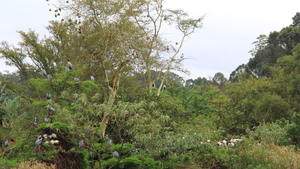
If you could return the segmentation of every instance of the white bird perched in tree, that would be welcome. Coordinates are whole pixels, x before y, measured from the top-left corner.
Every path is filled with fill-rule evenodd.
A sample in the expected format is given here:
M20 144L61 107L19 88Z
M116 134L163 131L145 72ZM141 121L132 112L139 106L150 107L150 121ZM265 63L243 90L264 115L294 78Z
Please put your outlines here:
M78 144L78 147L82 147L84 145L84 141L82 140L80 140Z
M229 145L227 146L231 146L231 147L235 145L235 144L231 142L227 144Z
M227 141L226 140L222 140L223 145L226 146L227 146Z
M8 147L9 145L8 139L7 138L4 144L4 147Z
M49 111L54 112L56 111L52 106L48 105L47 107Z
M46 95L46 99L48 100L51 99L51 93L49 91Z
M119 158L119 155L118 151L115 151L112 153L114 157Z
M47 77L51 82L53 80L53 76L50 74L48 74Z
M56 145L59 144L59 140L54 140L54 144Z
M57 134L53 133L51 135L52 138L57 138Z
M136 154L140 154L140 149L138 148L136 148L135 151Z
M43 138L38 138L35 142L35 146L39 146L42 142Z
M94 81L94 76L91 75L90 77L91 81Z
M54 140L50 140L50 143L53 144L54 144L55 141Z
M50 117L45 117L44 120L45 123L49 123L50 121Z
M68 58L68 60L67 65L70 71L71 69L72 71L72 64Z
M166 85L163 85L163 90L166 90Z
M46 135L45 133L43 136L44 139L47 139L48 137L47 133Z
M107 136L109 135L105 135L105 138L108 138L107 143L107 144L109 148L112 144L112 140Z
M75 82L79 82L80 81L78 77L74 77L74 80Z
M36 115L34 118L34 124L37 125L35 124L39 123L39 119Z
M243 142L242 141L242 139L231 139L230 142L235 143Z

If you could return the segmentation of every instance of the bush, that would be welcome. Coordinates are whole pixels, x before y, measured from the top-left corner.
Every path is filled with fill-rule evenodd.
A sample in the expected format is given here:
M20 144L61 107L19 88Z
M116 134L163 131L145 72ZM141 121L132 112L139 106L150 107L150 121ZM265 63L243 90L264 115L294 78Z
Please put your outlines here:
M118 159L114 158L112 158L108 160L103 162L102 165L103 168L106 169L114 165L118 162ZM116 166L112 169L117 169L117 166Z
M299 154L296 153L293 148L292 148L277 146L273 143L274 144L269 144L265 146L249 146L248 149L241 151L237 154L235 156L231 156L229 161L227 161L229 166L232 166L233 168L256 169L261 169L270 168L268 169L277 168L288 168L295 169L299 168L300 165Z
M150 169L154 169L159 168L160 162L153 160L155 159L149 158L145 158L143 161L143 167L141 168Z
M4 158L0 158L0 164L1 168L7 168L5 167L9 168L13 167L17 167L17 162L19 161L15 160L9 160Z
M288 136L291 137L292 140L294 144L299 145L300 141L300 115L298 114L294 114L294 115L291 120L292 122L287 131Z
M117 165L121 168L124 169L129 169L127 168L134 169L138 169L141 165L142 163L143 162L135 157L128 157L124 159L120 161L121 162Z
M136 169L140 168L140 167L142 163L142 161L135 157L128 157L118 162L118 159L114 158L112 158L104 162L103 163L103 168L105 168L105 169L110 167L114 165L116 165L112 168L115 169L125 169L129 168L132 169Z
M256 130L252 131L251 132L248 128L247 132L249 135L249 137L255 140L257 140L261 142L268 143L266 144L274 143L278 145L287 145L290 143L290 139L287 133L288 129L288 126L286 125L282 125L275 123L270 123L272 124L267 124L260 126L258 126L254 128Z

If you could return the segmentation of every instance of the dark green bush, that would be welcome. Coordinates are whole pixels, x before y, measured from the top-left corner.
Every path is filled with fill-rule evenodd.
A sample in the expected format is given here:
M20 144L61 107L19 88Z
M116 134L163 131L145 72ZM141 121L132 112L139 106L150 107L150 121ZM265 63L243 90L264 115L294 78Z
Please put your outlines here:
M141 166L142 162L142 161L135 157L128 157L120 161L121 162L117 165L121 168L124 169L137 169Z
M114 158L112 158L106 161L103 161L102 166L104 169L108 169L110 167L114 165L118 162L118 159ZM115 166L114 167L113 169L118 169L117 165Z
M0 158L0 164L1 168L5 168L4 169L6 168L17 167L18 161L16 160L9 160L5 158Z
M148 169L154 169L159 168L160 164L160 162L158 161L153 160L155 159L149 158L145 158L143 161L143 168Z
M287 131L288 136L291 138L294 144L299 145L300 141L300 114L294 114L291 120L291 122L292 122Z

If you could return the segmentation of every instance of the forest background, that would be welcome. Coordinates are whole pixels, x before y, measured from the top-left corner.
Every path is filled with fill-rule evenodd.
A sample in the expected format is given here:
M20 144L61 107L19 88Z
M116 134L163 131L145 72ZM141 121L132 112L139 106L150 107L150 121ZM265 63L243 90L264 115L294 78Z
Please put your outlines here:
M50 8L56 18L60 16L61 20L51 21L47 28L50 34L42 38L34 31L19 31L22 41L16 46L3 41L0 46L1 58L6 59L6 64L16 66L18 70L12 73L1 74L0 111L1 129L0 140L4 141L0 154L0 165L6 167L24 167L29 166L61 168L279 168L299 168L300 164L299 156L300 122L299 108L300 62L300 13L296 13L291 24L279 31L274 31L267 35L259 35L253 44L254 48L250 50L252 57L247 64L242 64L233 71L228 80L220 71L209 79L203 77L185 80L176 73L190 73L182 67L182 62L188 58L180 52L186 38L193 35L194 31L201 28L204 16L191 19L185 11L164 9L162 0L147 1L143 0L104 0L100 1L88 0L84 1L74 0L72 1L58 1ZM173 26L181 35L181 42L171 42L163 36L161 31L164 26ZM229 142L233 139L243 139L231 146L223 141ZM56 136L54 141L53 136L53 132Z

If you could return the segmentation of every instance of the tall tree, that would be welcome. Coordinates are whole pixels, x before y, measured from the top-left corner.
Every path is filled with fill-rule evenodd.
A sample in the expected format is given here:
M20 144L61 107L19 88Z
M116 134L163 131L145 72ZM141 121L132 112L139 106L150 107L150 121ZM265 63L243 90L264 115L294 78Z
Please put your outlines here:
M265 76L269 77L271 76L271 72L269 68L270 66L274 66L276 64L276 60L280 57L286 54L283 48L281 47L279 38L280 34L279 32L275 31L269 34L267 42L262 41L261 43L263 44L267 43L267 45L263 45L255 44L261 46L263 46L251 54L255 54L254 58L250 58L248 63L247 64L251 71L252 72L253 72L255 76L259 77L260 76Z
M160 95L160 91L171 71L176 71L180 72L187 73L187 70L183 69L182 62L184 58L177 57L184 43L185 38L192 34L197 29L202 27L203 16L195 19L189 17L187 13L182 10L176 10L164 9L163 4L164 0L153 0L148 2L140 8L142 12L139 16L135 16L135 22L139 27L143 33L144 38L145 36L145 41L141 41L139 48L140 50L138 54L140 56L136 63L140 65L135 68L138 74L143 71L143 76L144 82L149 89L150 93L152 90L152 84L160 80L160 84L158 86L157 95ZM171 28L167 25L173 25L181 34L181 38L176 42L170 42L165 39L162 32L162 29ZM153 72L157 72L154 75Z
M300 25L300 12L297 12L295 16L291 19L293 19L293 24L291 25L299 27Z
M295 13L297 14L293 18L293 24L290 25L284 28L279 31L270 32L269 36L264 35L260 35L253 43L255 45L253 49L248 52L254 57L249 59L247 66L251 72L246 72L251 74L256 77L266 76L271 78L272 74L270 67L277 65L277 59L283 56L292 54L292 50L300 41L300 29L298 25L299 19L299 13Z
M83 1L79 0L67 1L58 0L53 3L54 13L55 17L61 17L61 21L51 21L48 29L51 35L40 40L37 34L32 31L26 32L20 32L23 42L20 43L20 47L9 46L7 42L3 42L0 49L3 58L7 59L7 63L17 66L21 75L26 79L42 77L43 73L55 76L59 72L64 71L66 65L69 59L73 64L73 69L78 71L73 74L84 80L89 79L90 74L95 76L95 81L105 88L103 92L106 96L106 103L107 105L102 118L102 135L104 135L112 113L112 108L115 103L122 77L131 76L138 72L143 72L146 76L146 84L151 92L152 83L157 80L162 80L156 95L160 95L160 90L168 77L171 70L176 70L183 71L180 65L183 59L176 59L186 37L193 33L195 29L200 28L203 17L195 19L185 18L189 16L183 10L167 10L163 8L163 0L155 0L151 1L141 0L117 0L113 1L107 0L100 1L92 0ZM161 33L162 23L174 24L183 35L176 49L168 44ZM153 69L163 72L153 79L151 73ZM167 59L162 53L173 51ZM25 62L25 58L31 59L32 63L29 64Z
M299 75L300 71L299 67L300 63L300 45L298 44L293 50L293 54L282 57L278 59L278 66L272 69L273 70L274 78L275 85L274 86L276 90L276 92L280 95L286 100L288 100L289 103L293 110L295 110L299 109L300 94L299 85L300 87L299 79L300 81Z
M227 79L224 75L223 73L219 72L217 72L212 79L212 84L213 84L219 87L219 89L223 89L225 88L225 84L226 84L228 80Z

